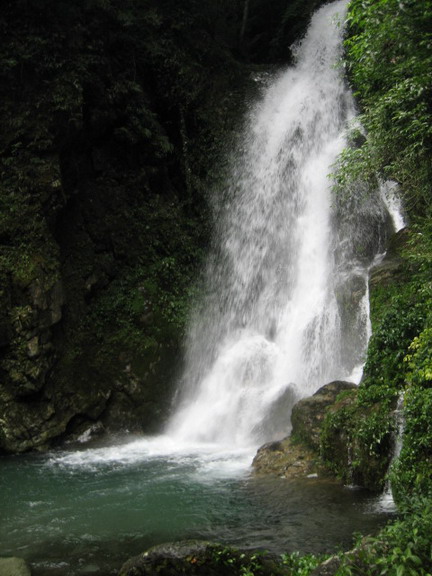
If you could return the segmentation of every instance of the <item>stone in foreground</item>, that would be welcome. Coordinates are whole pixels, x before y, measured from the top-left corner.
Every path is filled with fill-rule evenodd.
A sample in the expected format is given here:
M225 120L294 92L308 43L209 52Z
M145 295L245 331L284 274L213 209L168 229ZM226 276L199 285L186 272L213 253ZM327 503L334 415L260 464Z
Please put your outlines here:
M251 551L242 551L215 543L193 540L174 543L169 543L153 547L142 554L127 561L120 570L119 576L152 576L156 574L160 576L175 576L180 575L201 576L236 576L240 574L252 573L258 576L289 576L289 571L278 564L276 560L267 555Z

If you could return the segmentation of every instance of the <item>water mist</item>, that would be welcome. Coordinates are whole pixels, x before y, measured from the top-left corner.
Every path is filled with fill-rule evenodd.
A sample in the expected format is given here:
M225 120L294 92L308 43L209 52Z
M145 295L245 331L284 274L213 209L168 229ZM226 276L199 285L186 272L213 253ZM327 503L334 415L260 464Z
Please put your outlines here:
M193 317L188 334L186 367L176 401L178 408L168 427L168 433L180 441L212 442L234 446L252 444L286 433L291 406L296 399L314 392L322 385L336 378L358 379L368 336L366 276L370 258L359 258L353 247L352 234L357 242L376 236L370 229L385 222L385 212L379 196L357 202L356 214L336 208L329 176L338 155L346 144L345 133L355 114L353 99L338 65L341 55L344 18L347 2L342 0L320 9L314 16L306 36L295 48L296 65L287 69L272 81L251 111L229 177L228 201L216 229L215 246L206 270L206 292ZM344 299L355 292L358 298L348 315L344 310ZM360 219L365 212L370 216L361 224L347 225L353 218Z

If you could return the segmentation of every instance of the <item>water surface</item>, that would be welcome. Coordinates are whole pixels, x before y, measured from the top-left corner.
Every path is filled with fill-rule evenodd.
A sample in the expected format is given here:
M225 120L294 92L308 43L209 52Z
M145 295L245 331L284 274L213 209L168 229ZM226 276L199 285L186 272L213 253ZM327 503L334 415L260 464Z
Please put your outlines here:
M350 548L354 531L373 532L389 517L389 513L377 507L377 498L364 492L313 479L292 482L279 478L254 478L249 467L251 453L246 450L233 453L213 446L178 449L174 452L169 438L161 437L94 449L4 458L0 460L0 556L17 555L31 562L35 574L70 575L116 573L124 561L151 546L168 541L192 538L209 539L243 548L261 548L277 554L294 551L321 553Z

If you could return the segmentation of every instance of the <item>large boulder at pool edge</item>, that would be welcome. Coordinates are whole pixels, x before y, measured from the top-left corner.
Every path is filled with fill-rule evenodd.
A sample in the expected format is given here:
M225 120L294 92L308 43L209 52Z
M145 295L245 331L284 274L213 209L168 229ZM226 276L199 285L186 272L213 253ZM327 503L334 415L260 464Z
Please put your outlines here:
M258 576L289 576L290 572L286 567L278 565L277 560L269 555L251 551L242 551L216 543L192 540L175 543L169 543L156 546L126 562L120 570L119 576L152 576L156 574L160 576L176 576L180 575L201 576L236 576L241 573L252 572Z

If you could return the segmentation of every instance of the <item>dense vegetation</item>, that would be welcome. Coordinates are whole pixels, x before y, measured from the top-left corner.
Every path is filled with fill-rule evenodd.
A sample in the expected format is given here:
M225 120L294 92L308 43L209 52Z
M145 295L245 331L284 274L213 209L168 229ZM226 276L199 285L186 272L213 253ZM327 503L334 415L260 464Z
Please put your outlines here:
M153 374L164 353L174 355L183 323L186 295L207 239L206 201L201 182L224 122L228 122L225 106L232 76L241 90L241 74L224 40L208 42L209 35L216 32L217 18L207 20L208 31L199 19L203 16L186 5L176 10L168 3L153 3L89 1L45 2L7 2L1 14L2 38L0 49L2 131L0 149L2 167L0 236L1 312L1 384L2 422L0 444L7 450L22 450L37 446L79 425L79 419L92 423L120 393L115 420L128 410L136 403L148 407L128 424L129 428L146 427L159 416L155 398L164 396L164 385L155 390ZM202 73L206 65L212 66L213 76ZM130 365L140 358L142 370ZM189 42L190 33L196 36L194 44ZM197 146L187 146L192 138Z
M403 448L393 476L396 493L401 500L418 491L424 495L432 490L432 429L428 420L431 408L432 359L431 346L432 298L432 183L432 79L430 72L432 61L432 37L430 29L432 1L421 2L389 0L365 1L353 0L350 5L348 22L349 28L346 44L346 61L349 74L357 93L361 110L360 120L366 135L362 144L347 151L342 159L340 178L345 184L352 183L363 174L370 180L390 178L399 183L410 222L410 228L394 239L388 250L387 259L396 265L390 278L375 282L372 274L371 297L373 335L369 346L364 378L359 390L357 403L349 408L354 412L358 409L365 419L360 427L352 424L357 447L368 448L369 456L379 458L388 448L389 433L392 427L390 410L395 408L397 399L403 394L405 419Z
M353 555L347 557L336 573L340 575L361 574L381 575L430 574L432 569L432 552L430 536L432 517L432 249L432 77L430 73L432 64L432 2L407 0L352 0L349 9L345 64L359 101L361 129L356 128L352 140L355 144L342 155L338 183L344 187L354 185L357 179L365 178L375 187L379 180L391 179L399 183L410 226L391 241L381 273L371 274L371 309L373 329L363 379L357 394L341 400L340 409L328 415L322 434L322 449L329 466L347 480L359 478L373 489L382 488L394 436L398 426L394 411L398 405L403 414L402 448L389 473L393 494L400 506L401 518L374 538L360 540ZM343 437L351 449L349 466L345 455L329 450L329 443Z
M432 86L430 74L432 59L430 22L432 17L431 1L405 0L401 2L395 0L363 1L353 0L350 4L348 24L349 36L346 42L347 70L359 98L361 113L359 121L368 135L363 146L347 151L345 159L349 175L354 173L373 179L377 173L383 178L391 178L402 185L406 206L412 215L430 215L432 207L431 187L432 169Z

